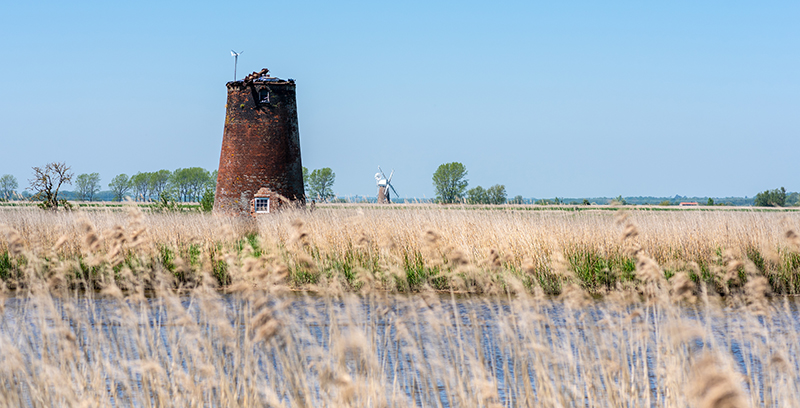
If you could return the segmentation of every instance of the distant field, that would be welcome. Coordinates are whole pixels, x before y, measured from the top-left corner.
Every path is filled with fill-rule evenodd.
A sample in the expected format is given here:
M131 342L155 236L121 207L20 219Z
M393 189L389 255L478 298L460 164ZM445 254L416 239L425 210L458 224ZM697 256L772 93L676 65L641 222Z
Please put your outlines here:
M357 202L350 203L320 203L314 204L319 208L343 209L352 208L368 208L401 209L407 210L414 209L481 210L503 211L508 210L533 211L616 211L622 208L640 211L735 211L800 212L800 207L785 207L779 208L771 207L733 206L685 206L671 205L667 206L657 205L603 205L549 204L545 205L533 204L476 205L470 204L454 204L444 205L429 203L408 203L384 204ZM70 201L72 207L86 209L121 208L126 205L134 205L144 208L154 208L158 205L153 202L134 202L94 201L90 202L80 201ZM0 207L19 208L36 207L38 203L29 201L12 201L10 202L0 202ZM178 203L185 210L199 210L199 203L195 202Z
M515 204L493 205L467 204L449 204L445 205L428 203L400 204L349 203L328 203L316 205L322 208L361 208L365 207L391 209L432 209L455 210L479 210L502 211L510 210L527 211L617 211L621 209L641 211L713 211L788 212L800 212L800 207L763 207L741 206L684 206L672 205L668 206L654 205L585 205L563 204L557 205L549 204L545 205L533 204Z
M145 209L151 208L156 208L157 204L153 202L134 202L94 201L90 202L82 201L69 201L70 205L75 209L120 209L127 205L135 205ZM11 201L9 202L0 202L0 209L5 208L38 208L38 202L26 201ZM199 210L199 203L193 202L187 202L185 203L179 203L180 207L185 210Z

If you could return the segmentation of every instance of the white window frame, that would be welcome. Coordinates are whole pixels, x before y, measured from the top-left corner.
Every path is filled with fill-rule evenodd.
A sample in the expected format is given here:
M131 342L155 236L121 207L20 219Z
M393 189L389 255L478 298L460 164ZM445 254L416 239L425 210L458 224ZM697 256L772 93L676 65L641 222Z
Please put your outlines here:
M254 198L254 212L257 213L269 213L270 211L270 198L268 197L258 197ZM259 201L261 200L265 200L266 202L266 211L260 210L259 209Z
M270 92L268 88L263 88L259 91L259 95L260 103L270 103ZM262 93L266 95L262 97Z

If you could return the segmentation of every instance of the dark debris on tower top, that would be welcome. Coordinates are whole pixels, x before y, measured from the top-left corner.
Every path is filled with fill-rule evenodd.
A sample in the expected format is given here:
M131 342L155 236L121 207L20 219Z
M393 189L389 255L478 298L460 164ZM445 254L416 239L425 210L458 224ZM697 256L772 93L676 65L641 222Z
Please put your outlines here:
M243 85L245 85L256 82L288 83L294 83L296 80L290 78L286 80L270 76L268 68L264 68L259 71L255 71L250 74L246 76L241 80L233 81L230 83L237 83Z

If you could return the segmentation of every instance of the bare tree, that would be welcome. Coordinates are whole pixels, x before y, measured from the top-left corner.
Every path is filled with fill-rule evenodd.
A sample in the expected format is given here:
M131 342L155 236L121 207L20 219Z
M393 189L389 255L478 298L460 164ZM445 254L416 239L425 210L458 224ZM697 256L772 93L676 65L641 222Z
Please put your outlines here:
M40 206L45 209L57 210L60 203L64 208L69 208L69 204L64 200L58 200L58 192L63 184L71 184L72 179L74 174L69 171L70 167L63 162L59 163L52 162L42 167L33 167L34 177L29 180L30 188L36 192L32 199L43 201Z

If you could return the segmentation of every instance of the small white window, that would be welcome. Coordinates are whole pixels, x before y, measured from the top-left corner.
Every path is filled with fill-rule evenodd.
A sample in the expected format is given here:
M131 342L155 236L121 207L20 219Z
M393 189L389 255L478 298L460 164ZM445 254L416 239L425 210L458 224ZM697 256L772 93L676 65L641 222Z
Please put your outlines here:
M268 89L266 88L262 88L259 92L259 98L261 103L269 103L270 101L270 94Z
M255 198L254 201L254 208L256 213L269 213L269 198Z

